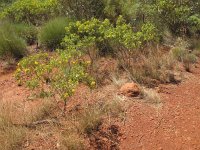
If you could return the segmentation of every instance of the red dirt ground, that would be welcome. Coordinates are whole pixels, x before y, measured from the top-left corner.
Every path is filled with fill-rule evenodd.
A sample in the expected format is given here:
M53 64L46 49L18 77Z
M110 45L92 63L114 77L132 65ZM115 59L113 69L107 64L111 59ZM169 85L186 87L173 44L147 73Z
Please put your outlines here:
M188 79L184 82L179 85L164 85L160 86L160 94L162 98L163 105L159 108L151 107L142 103L135 103L128 111L127 116L127 120L125 126L121 126L123 136L121 140L120 148L123 150L136 150L140 149L149 150L190 150L188 149L196 150L200 150L200 65L197 65L192 74L188 74Z
M200 65L199 63L195 69L193 69L193 73L188 73L185 81L178 85L160 85L160 94L162 98L162 106L157 107L153 107L153 106L138 100L134 100L127 112L125 124L119 124L122 135L120 138L120 149L125 150L136 150L140 149L149 150L175 150L192 149L200 150ZM27 99L27 97L30 92L26 89L22 87L18 87L13 77L12 73L4 75L0 75L0 98L7 102L20 101L22 102ZM33 104L35 107L35 102L29 102L29 104Z

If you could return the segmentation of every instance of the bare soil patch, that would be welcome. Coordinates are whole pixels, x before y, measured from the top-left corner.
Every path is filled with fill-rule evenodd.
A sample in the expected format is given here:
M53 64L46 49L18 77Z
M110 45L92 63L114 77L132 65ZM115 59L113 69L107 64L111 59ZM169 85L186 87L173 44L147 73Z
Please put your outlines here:
M133 102L133 104L127 113L127 120L124 126L121 124L121 128L123 136L121 139L121 143L120 148L128 150L141 149L149 150L156 149L178 149L176 150L185 149L200 149L200 91L200 65L198 64L192 71L192 73L186 73L185 76L187 79L183 82L179 84L175 85L170 84L168 85L160 85L159 88L160 94L162 98L162 103L163 103L161 107L152 107L146 104L139 102Z

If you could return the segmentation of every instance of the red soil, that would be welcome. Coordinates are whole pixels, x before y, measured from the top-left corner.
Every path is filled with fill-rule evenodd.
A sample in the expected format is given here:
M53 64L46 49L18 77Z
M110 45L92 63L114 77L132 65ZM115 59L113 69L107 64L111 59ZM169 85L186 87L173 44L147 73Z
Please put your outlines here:
M160 94L162 98L163 105L159 108L151 107L142 103L135 103L128 111L127 116L127 120L124 126L121 126L123 136L121 139L121 143L120 148L123 150L136 150L140 149L151 150L158 150L156 149L166 150L200 149L200 65L199 65L194 69L192 74L189 74L189 78L184 82L179 85L164 85L160 86Z
M120 123L120 130L122 134L120 138L120 149L124 150L145 149L145 150L164 149L168 150L175 149L179 150L186 149L200 149L200 64L198 64L197 68L193 69L193 73L187 73L188 79L178 85L172 85L172 84L160 86L160 94L162 98L162 106L158 106L154 107L153 106L138 100L134 100L127 112L125 124ZM0 98L4 101L13 102L21 102L22 106L24 101L29 104L27 106L33 109L38 102L27 101L27 96L31 93L26 88L17 86L12 73L10 74L0 75ZM48 146L42 147L44 150ZM106 88L103 90L107 90Z

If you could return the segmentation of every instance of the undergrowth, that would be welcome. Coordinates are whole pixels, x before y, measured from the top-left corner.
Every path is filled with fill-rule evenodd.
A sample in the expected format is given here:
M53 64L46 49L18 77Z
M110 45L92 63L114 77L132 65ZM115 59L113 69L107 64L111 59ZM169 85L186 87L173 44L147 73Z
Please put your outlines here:
M12 121L12 107L8 104L2 104L0 107L0 149L3 150L12 150L21 149L21 147L23 143L23 141L26 135L26 128L25 128L21 126L14 125Z
M1 58L5 58L9 56L13 57L17 59L21 58L27 54L26 48L26 44L25 40L18 36L15 32L15 30L11 24L7 23L2 23L4 24L0 24L0 56Z
M47 49L54 50L57 48L60 48L60 44L65 35L65 28L69 22L70 21L66 18L58 18L51 20L46 23L41 29L38 36L39 42L42 46L46 47Z

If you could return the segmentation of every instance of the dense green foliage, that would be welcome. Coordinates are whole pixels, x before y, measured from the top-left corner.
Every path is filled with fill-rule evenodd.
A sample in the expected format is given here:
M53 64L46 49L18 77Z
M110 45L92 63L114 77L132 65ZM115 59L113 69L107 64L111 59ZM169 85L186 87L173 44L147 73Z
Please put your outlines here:
M65 27L67 26L68 22L69 21L65 18L58 18L51 20L44 25L41 29L39 35L39 43L43 46L49 49L54 50L57 48L59 48L61 42L65 35Z
M3 10L1 14L0 13L1 18L5 18L6 17L16 22L20 22L31 23L36 25L41 23L41 21L46 20L51 17L54 16L57 10L57 6L58 4L57 0L17 0L4 9Z
M71 16L72 18L76 18L80 20L83 19L91 19L92 17L99 18L103 18L104 16L104 5L103 1L99 0L77 0L79 1L71 0L59 0L61 8L60 9L62 14Z
M21 38L25 39L26 43L30 45L34 44L35 42L36 44L38 31L36 27L32 25L22 24L13 24L13 27L17 35L18 34Z
M18 63L18 68L16 72L16 77L19 83L25 83L29 88L33 89L37 89L39 91L44 92L51 92L54 96L54 94L58 94L60 98L66 102L70 96L74 93L76 86L81 82L89 83L92 87L96 84L95 83L91 77L86 73L86 68L88 64L88 62L87 61L83 61L80 57L80 52L79 52L74 49L68 49L68 51L59 51L53 56L47 53L41 53L25 58Z
M192 24L195 23L194 20L190 19L188 21L188 18L190 18L195 15L197 17L196 15L200 13L199 12L197 8L200 5L198 1L191 1L185 0L181 1L165 0L161 0L156 3L156 4L158 11L159 17L161 22L165 23L167 27L171 29L173 33L180 34L180 33L184 34L188 34L190 32L190 28L193 27Z
M163 29L170 29L173 34L179 35L186 34L190 36L194 34L199 33L200 5L198 0L189 1L191 0L161 0L155 1L151 0L147 1L143 0L140 1L136 0L131 1L129 0L81 0L77 1L71 0L43 0L45 1L37 0L17 0L15 1L4 1L0 4L5 7L1 13L0 13L2 18L9 18L15 21L21 21L30 23L35 24L39 24L53 16L59 15L63 15L80 20L85 19L87 20L92 18L103 19L108 18L112 23L116 23L116 18L120 15L124 16L124 19L129 23L135 28L140 27L144 23L150 22L154 24L160 31L162 34ZM11 5L7 4L11 3Z
M0 57L14 56L12 57L16 58L20 58L23 57L26 53L26 44L25 40L18 36L20 35L16 34L15 30L11 24L9 23L2 23L4 24L0 24Z
M116 26L113 26L108 19L101 21L97 19L92 19L88 21L82 22L79 21L70 23L70 24L66 29L66 35L63 41L64 41L63 44L67 47L75 46L78 49L88 47L96 43L97 42L101 42L105 40L109 40L112 43L118 43L130 49L135 49L140 47L145 43L149 41L154 40L156 36L156 32L155 28L152 24L148 23L147 23L142 26L140 31L136 32L133 31L130 25L125 23L122 17L123 16L120 16L117 21Z

